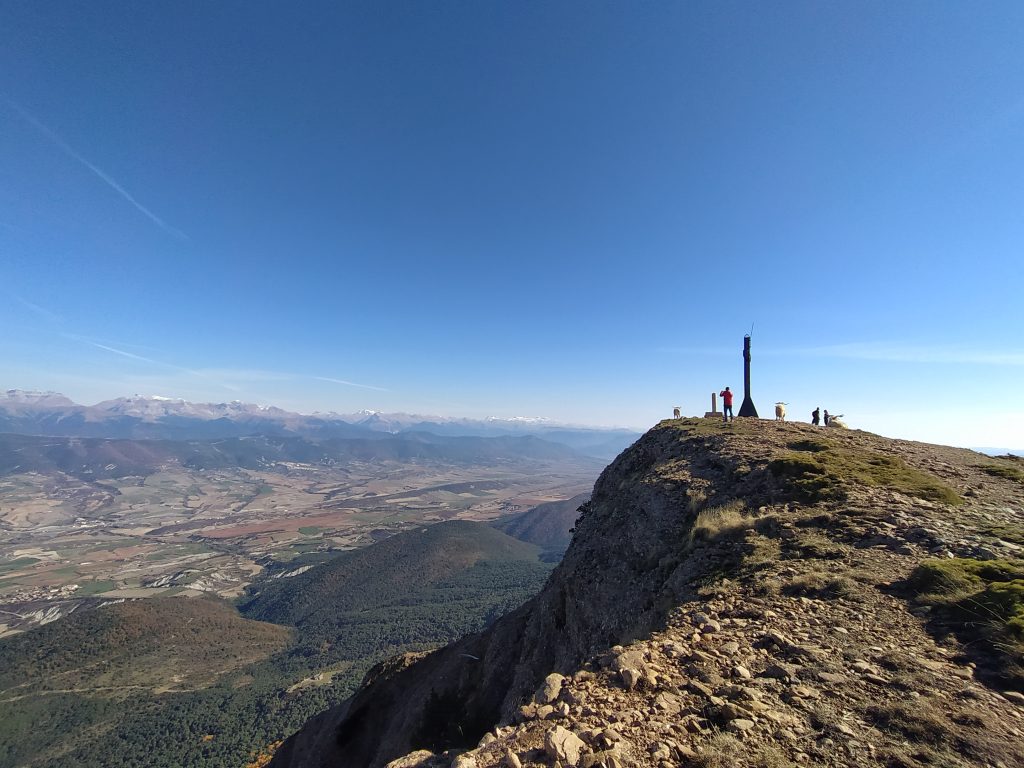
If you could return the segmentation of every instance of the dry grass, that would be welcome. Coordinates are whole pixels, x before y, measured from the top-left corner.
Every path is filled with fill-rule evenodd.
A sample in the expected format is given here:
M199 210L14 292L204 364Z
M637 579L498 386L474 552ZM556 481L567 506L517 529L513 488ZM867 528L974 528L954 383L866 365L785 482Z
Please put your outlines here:
M745 745L735 737L726 733L718 732L703 744L703 752L697 757L686 764L695 768L791 768L795 765L778 746L768 745L755 748Z
M739 760L743 754L743 745L733 736L719 732L710 738L704 745L701 754L691 762L697 768L731 768L739 764Z
M688 500L687 505L688 511L692 514L698 514L705 504L707 499L707 495L704 491L691 489L687 491Z
M743 514L745 506L742 501L736 500L725 505L707 508L699 511L689 534L689 542L691 546L697 542L716 539L736 537L752 527L755 521L752 517Z
M803 557L822 559L841 559L853 550L850 546L837 542L822 533L811 531L802 531L796 541Z
M941 711L926 697L920 697L912 703L894 702L869 706L866 713L872 723L881 730L900 735L910 741L916 743L922 743L934 746L945 743L950 735L950 724Z
M778 539L764 536L756 536L751 540L752 550L744 559L745 566L755 570L759 570L774 565L782 559L781 550L781 545Z
M839 576L816 570L794 577L782 590L784 594L793 597L806 597L816 599L823 599L848 598L855 594L857 584L851 579L845 576Z

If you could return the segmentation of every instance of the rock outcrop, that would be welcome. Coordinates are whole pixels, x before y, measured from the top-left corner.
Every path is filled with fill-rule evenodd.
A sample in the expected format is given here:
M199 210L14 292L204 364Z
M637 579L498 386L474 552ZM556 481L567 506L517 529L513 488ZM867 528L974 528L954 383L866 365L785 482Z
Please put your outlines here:
M1024 676L1017 674L1018 648L987 635L971 639L943 621L954 614L913 598L925 562L990 563L983 572L1012 580L1024 543L1024 475L1011 460L993 460L970 451L891 440L856 431L828 432L804 425L744 420L728 425L702 420L672 420L658 425L605 469L581 514L571 546L540 595L484 631L427 655L397 658L375 668L352 699L314 719L284 744L271 765L292 768L339 766L595 766L777 766L788 765L1024 765Z

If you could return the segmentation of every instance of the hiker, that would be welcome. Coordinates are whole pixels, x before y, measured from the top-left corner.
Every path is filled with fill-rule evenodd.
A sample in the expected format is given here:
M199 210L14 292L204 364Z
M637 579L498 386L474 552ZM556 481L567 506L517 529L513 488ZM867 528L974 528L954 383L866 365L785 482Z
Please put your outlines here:
M732 406L733 402L733 394L728 386L720 393L723 401L723 423L726 423L733 418L733 410Z
M818 426L820 423L820 407L816 407L812 413L812 422L811 420L812 425Z
M827 410L827 408L824 412L824 426L829 426L830 416Z

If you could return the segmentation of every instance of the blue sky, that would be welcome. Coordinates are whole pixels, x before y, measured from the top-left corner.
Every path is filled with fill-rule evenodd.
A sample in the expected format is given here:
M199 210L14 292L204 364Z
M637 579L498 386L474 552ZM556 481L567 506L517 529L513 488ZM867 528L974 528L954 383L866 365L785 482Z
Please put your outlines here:
M1021 258L1024 238L1024 6L1019 3L311 3L222 2L199 4L0 3L0 387L57 389L84 403L132 393L271 403L302 411L370 408L458 415L541 415L572 422L647 427L679 405L688 413L703 413L713 390L742 387L741 338L754 324L754 399L764 416L781 399L799 419L819 405L882 434L956 444L1020 447L1024 442Z

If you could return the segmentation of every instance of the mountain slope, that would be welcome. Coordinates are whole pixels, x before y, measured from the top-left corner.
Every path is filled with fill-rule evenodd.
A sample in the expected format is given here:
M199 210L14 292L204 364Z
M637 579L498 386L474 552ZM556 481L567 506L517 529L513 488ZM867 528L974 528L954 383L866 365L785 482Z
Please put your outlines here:
M493 524L495 528L517 539L537 545L550 554L560 556L569 545L572 535L571 531L579 514L579 508L590 500L590 494L580 494L569 499L542 504L521 514L501 519Z
M263 583L257 595L243 604L242 609L247 616L280 624L300 626L321 620L324 613L357 611L379 606L382 601L392 600L417 589L433 586L481 563L526 563L532 566L537 562L537 548L493 529L485 524L468 521L448 521L393 536L373 545L345 553L320 566L295 577Z
M171 678L178 680L176 687L186 689L204 686L225 672L266 657L290 644L291 632L285 627L244 619L228 604L214 599L155 598L114 604L80 613L12 637L0 643L0 699L9 699L23 689L34 693L51 689L131 688L161 685Z
M726 425L699 419L662 422L611 464L600 478L565 557L537 597L493 626L421 659L396 659L372 671L353 699L313 720L276 754L274 766L378 766L418 749L402 766L448 765L455 749L469 749L474 766L525 764L761 766L804 762L833 765L1012 765L1024 762L1015 722L1021 717L1024 641L1015 624L1024 607L1016 581L1024 540L1024 475L1012 460L993 460L970 451L892 440L860 432L751 420ZM986 600L982 625L964 594ZM933 555L962 564L938 570Z
M169 750L153 725L173 723L207 696L218 703L217 683L261 662L291 644L291 629L243 619L231 605L214 599L154 598L113 604L79 613L0 641L0 727L0 767L40 766L165 765L156 755ZM176 749L179 755L200 751L200 734L179 733ZM125 746L134 740L146 743L138 764L124 758ZM216 727L217 717L198 718L194 720ZM206 708L219 714L223 709ZM180 759L171 764L187 764Z
M249 588L249 596L240 602L240 611L248 618L296 627L296 643L281 661L283 667L328 669L340 664L365 670L369 661L377 661L400 650L423 650L480 629L537 594L552 568L538 559L538 548L514 539L481 522L449 521L400 533L367 547L344 553L293 577L261 579Z
M536 594L552 567L537 560L538 548L511 538L482 523L455 521L401 533L362 549L344 553L297 576L262 580L242 611L290 627L246 619L227 603L199 598L154 598L97 607L0 641L0 708L10 707L12 715L0 720L0 767L64 768L73 765L83 768L206 768L245 765L254 751L295 731L307 718L350 695L367 669L390 655L434 647L481 628Z

